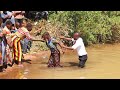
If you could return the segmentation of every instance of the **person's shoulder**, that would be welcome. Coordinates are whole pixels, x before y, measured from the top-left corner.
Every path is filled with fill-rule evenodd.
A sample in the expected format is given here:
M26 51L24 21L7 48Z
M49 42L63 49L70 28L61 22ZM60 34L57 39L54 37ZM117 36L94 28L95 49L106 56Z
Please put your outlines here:
M80 37L77 39L82 40L84 40Z
M80 37L79 37L77 41L81 42L82 41L84 40Z

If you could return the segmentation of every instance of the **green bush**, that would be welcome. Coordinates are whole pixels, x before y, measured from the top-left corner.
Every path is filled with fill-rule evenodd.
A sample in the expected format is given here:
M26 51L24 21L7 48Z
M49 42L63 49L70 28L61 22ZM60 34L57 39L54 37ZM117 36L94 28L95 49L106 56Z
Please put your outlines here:
M57 11L57 13L53 13L49 15L49 20L55 24L58 22L60 22L63 26L67 26L68 28L68 30L67 30L69 34L69 36L72 36L74 32L81 32L86 45L89 45L99 43L105 43L115 41L120 38L119 34L119 30L120 32L119 28L115 28L118 30L114 31L112 27L115 26L113 27L117 26L116 27L120 25L120 12L118 11ZM112 38L116 36L117 34L117 38L114 39ZM114 34L113 36L113 31L114 32L117 32L115 33Z

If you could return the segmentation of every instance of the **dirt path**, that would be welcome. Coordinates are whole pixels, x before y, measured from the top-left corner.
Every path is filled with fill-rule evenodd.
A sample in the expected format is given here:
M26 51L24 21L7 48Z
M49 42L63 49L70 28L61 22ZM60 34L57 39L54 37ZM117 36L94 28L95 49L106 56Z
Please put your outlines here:
M13 79L17 78L26 79L99 79L103 78L108 79L110 78L117 79L115 78L120 79L120 44L115 44L117 45L99 45L95 47L89 47L87 48L88 56L88 60L86 64L86 67L82 69L77 67L78 63L78 58L76 54L76 52L68 51L65 55L61 55L61 64L65 67L61 68L48 68L47 66L47 62L49 58L49 51L42 52L31 54L33 55L26 55L25 57L26 61L24 63L24 68L19 68L16 66L13 67L12 71L11 71L0 73L0 78Z

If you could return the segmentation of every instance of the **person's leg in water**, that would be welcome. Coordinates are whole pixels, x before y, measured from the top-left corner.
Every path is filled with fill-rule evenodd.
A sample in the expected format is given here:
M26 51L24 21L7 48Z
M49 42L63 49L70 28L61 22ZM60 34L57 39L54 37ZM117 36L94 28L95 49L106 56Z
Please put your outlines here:
M54 66L57 67L62 67L64 66L60 65L60 51L59 50L55 50L54 55Z
M86 60L87 62L87 55L82 55L84 56L79 56L79 67L84 68L85 66Z
M54 60L53 55L53 54L52 51L48 62L48 67L54 67L53 58Z

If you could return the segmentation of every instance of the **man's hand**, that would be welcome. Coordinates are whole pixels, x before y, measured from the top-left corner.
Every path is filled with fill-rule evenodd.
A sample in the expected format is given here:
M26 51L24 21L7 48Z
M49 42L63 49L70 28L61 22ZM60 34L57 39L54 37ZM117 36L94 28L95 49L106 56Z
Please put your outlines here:
M72 47L68 47L64 45L61 45L61 47L66 49L73 50L73 48Z
M59 36L60 39L62 39L70 41L73 39L71 38L67 38L63 36Z

